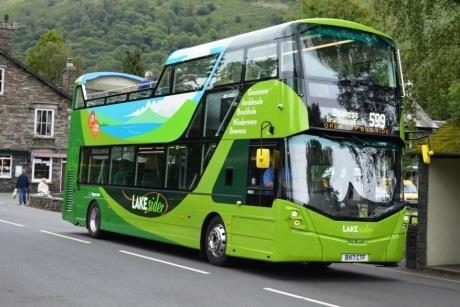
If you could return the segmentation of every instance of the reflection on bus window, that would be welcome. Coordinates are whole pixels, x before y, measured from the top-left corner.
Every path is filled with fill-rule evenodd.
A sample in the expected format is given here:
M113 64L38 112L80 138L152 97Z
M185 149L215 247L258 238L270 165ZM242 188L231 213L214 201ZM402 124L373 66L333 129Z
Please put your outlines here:
M174 66L170 66L166 67L159 81L155 91L155 96L159 96L171 94L170 93L171 79L171 75L173 67Z
M163 188L164 172L164 159L165 153L163 147L140 147L138 151L136 166L137 174L136 185L141 187L156 188Z
M197 144L193 145L184 146L186 145L169 146L167 153L167 189L189 190L194 182L194 178L196 178L200 172L201 145Z
M205 83L208 78L216 59L216 55L212 55L205 58L198 59L185 62L178 64L175 67L173 90L174 93L178 93L190 91L196 91L201 89Z
M303 45L302 54L304 58L304 69L308 77L315 77L338 81L339 80L350 80L350 81L370 79L378 85L392 88L396 87L396 80L394 68L394 55L392 47L382 38L372 34L360 33L356 31L344 29L339 30L327 27L316 27L303 34L302 39Z
M108 163L109 155L109 148L86 148L83 153L82 165L80 175L80 182L86 183L101 184L106 184L108 181L108 173L109 167Z
M227 84L236 83L241 81L243 64L243 60L244 50L237 50L235 51L230 51L225 53L220 63L215 76L213 85L216 86Z
M400 178L397 177L400 167L399 163L400 151L393 143L372 141L365 145L353 139L334 140L316 136L304 135L298 135L290 139L289 144L290 160L292 179L290 193L295 201L299 203L309 205L330 215L341 217L377 217L387 212L390 206L394 205L393 201L398 201L399 195Z
M270 44L253 47L248 49L246 66L246 73L245 80L258 80L262 79L273 78L277 76L278 72L277 46L275 42Z
M281 42L281 53L280 64L282 75L282 77L287 78L295 78L299 76L298 67L299 67L298 52L296 41L291 40Z
M134 158L135 146L125 146L123 147L113 147L111 153L111 184L117 185L121 185L130 186L134 185L134 175L135 167Z
M225 123L225 119L230 119L230 114L227 113L231 111L232 102L233 104L238 95L239 91L237 90L231 90L227 91L209 94L206 99L206 108L204 126L204 137L215 137L222 133L224 129Z

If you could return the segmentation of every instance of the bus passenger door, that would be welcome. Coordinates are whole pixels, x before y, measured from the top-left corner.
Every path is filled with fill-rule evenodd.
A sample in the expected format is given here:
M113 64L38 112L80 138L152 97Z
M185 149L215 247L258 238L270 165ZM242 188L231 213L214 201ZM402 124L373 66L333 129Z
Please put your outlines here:
M263 145L252 143L250 146L248 164L248 179L246 191L246 204L254 206L271 207L274 199L277 184L279 165L279 152L277 144L263 144ZM268 168L257 168L256 161L256 153L258 148L270 149L270 163Z

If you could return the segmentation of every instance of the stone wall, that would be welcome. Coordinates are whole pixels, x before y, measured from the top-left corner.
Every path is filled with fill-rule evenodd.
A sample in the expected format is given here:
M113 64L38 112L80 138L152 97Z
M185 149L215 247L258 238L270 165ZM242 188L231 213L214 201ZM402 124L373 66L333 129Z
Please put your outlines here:
M418 194L418 204L417 211L418 213L417 220L416 263L416 270L422 270L426 268L427 258L426 259L427 243L427 216L428 194L428 186L429 166L426 164L424 164L421 157L419 157L419 161Z
M63 199L59 197L52 197L40 196L31 194L30 197L29 206L42 209L59 212L61 211L61 207Z
M49 153L53 160L52 173L52 181L49 185L52 192L59 192L60 185L61 162L66 153L67 149L70 108L70 99L61 91L26 69L7 54L0 52L0 65L5 69L4 92L0 97L0 155L11 155L13 159L13 166L12 179L0 178L0 192L10 192L15 185L14 170L17 165L26 166L27 173L31 179L32 163L32 153L37 151ZM38 108L50 109L54 110L54 135L51 137L35 136L35 110ZM31 192L36 192L36 182L31 188Z

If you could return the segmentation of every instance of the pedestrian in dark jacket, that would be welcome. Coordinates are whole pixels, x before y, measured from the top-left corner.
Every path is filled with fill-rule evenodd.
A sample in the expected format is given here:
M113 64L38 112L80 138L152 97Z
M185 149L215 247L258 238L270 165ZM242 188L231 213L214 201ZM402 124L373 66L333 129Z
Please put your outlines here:
M28 177L25 172L25 170L23 167L22 174L18 177L17 181L16 186L19 196L19 205L21 206L26 204L27 202L27 196L29 188L29 181Z

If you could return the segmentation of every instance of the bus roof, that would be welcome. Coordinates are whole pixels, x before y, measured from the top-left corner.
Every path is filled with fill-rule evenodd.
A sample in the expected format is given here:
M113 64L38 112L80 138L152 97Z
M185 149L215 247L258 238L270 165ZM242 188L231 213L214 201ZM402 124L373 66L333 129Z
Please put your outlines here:
M270 27L259 30L246 33L235 36L212 42L188 48L181 49L174 52L169 56L166 62L166 65L182 62L188 60L205 56L212 54L219 53L231 47L234 48L250 44L253 44L269 40L292 35L297 32L299 25L308 24L324 25L335 26L353 29L372 33L389 38L387 35L370 27L354 22L339 19L321 18L314 18L310 19L306 19L293 21Z
M116 72L93 72L91 73L87 73L79 77L75 82L79 85L84 85L90 81L94 81L98 79L110 78L114 78L127 79L137 82L139 82L143 80L143 78L141 77L129 74Z

